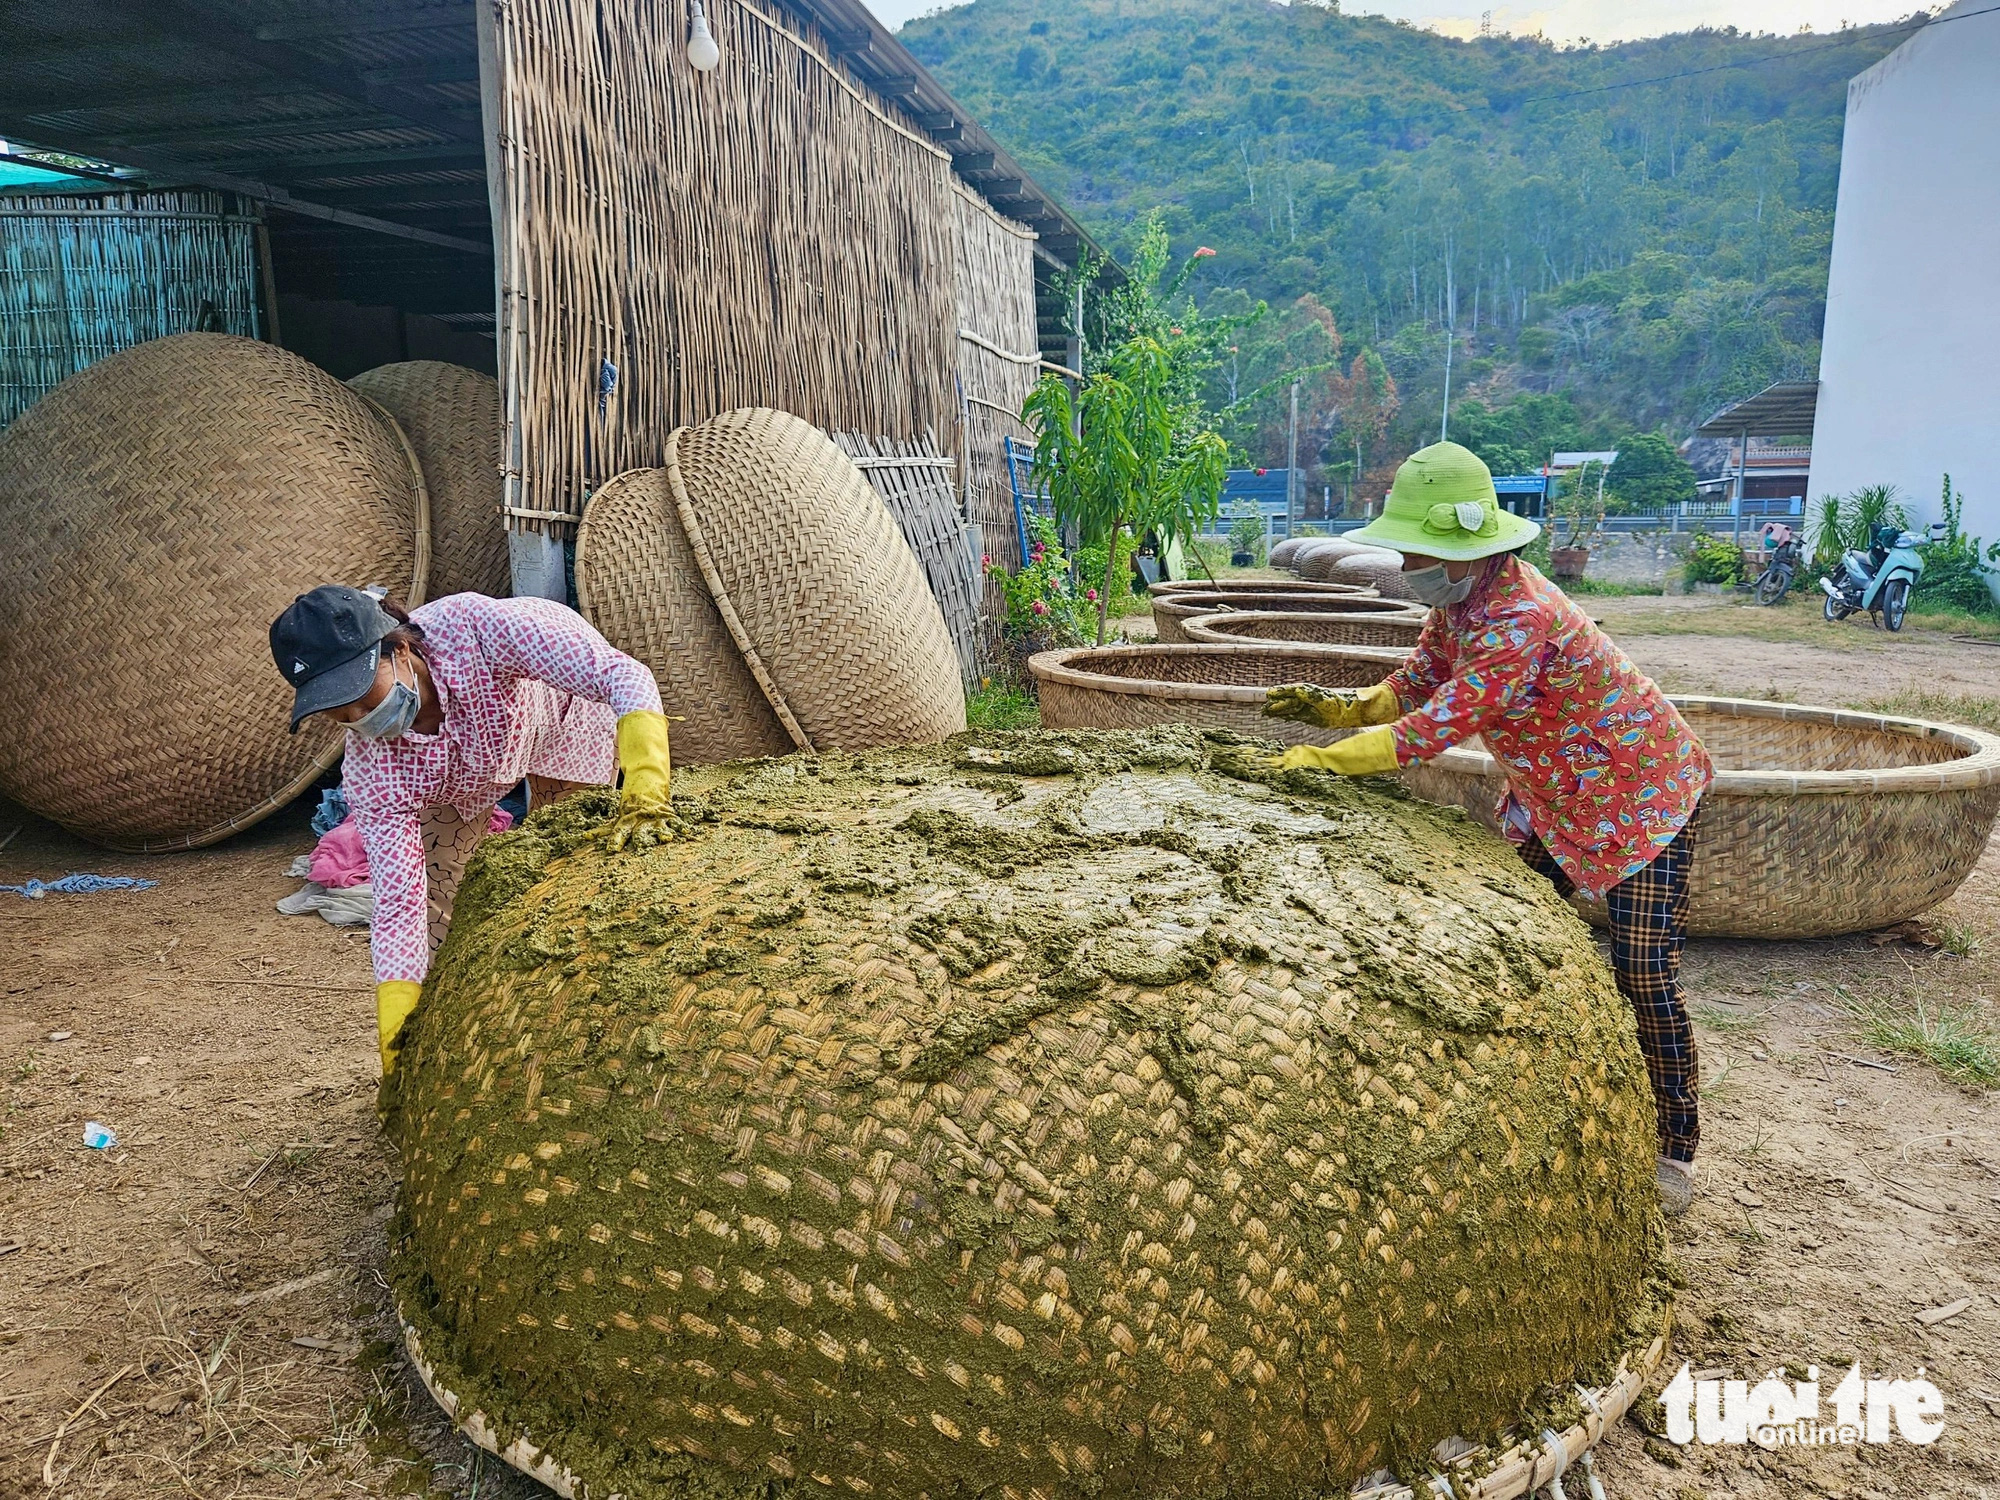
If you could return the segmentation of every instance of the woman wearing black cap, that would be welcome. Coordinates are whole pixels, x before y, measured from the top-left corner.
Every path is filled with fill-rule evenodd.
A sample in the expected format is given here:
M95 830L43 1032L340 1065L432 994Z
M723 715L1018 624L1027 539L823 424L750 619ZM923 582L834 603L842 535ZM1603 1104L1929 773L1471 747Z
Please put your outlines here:
M295 688L292 729L315 712L347 727L343 786L369 861L376 901L371 938L383 1072L393 1071L401 1028L416 1005L431 956L442 939L466 859L483 836L495 802L526 777L561 783L607 784L624 772L613 848L662 837L670 803L668 732L656 683L644 665L615 650L576 613L552 601L455 594L406 613L361 590L329 584L300 597L271 627L271 647L279 670Z

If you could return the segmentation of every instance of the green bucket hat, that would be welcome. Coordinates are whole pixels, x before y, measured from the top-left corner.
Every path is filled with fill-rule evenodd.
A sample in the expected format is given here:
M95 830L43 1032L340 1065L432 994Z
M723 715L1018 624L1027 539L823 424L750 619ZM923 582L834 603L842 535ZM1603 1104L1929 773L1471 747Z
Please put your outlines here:
M1441 442L1415 453L1400 466L1382 515L1359 530L1347 534L1348 539L1451 561L1477 560L1523 546L1540 534L1539 525L1501 509L1487 465L1469 450L1456 443Z

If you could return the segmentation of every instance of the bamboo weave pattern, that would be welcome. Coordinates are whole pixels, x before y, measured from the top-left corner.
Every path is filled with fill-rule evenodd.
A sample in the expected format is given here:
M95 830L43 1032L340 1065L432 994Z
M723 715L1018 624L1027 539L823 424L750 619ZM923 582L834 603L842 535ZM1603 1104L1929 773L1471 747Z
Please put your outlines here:
M201 846L251 824L296 794L339 755L341 735L310 720L295 737L287 732L292 693L270 661L268 625L299 594L321 583L380 584L414 603L423 599L421 480L399 435L358 395L309 363L269 345L217 334L186 334L140 345L92 365L52 392L0 436L0 651L0 791L86 837L115 848L153 850Z
M962 518L951 482L951 468L931 440L905 441L835 433L834 440L849 457L858 460L866 478L887 507L917 559L944 618L959 664L961 680L969 693L980 677L982 586L974 558L967 547ZM900 460L940 460L937 464L894 462ZM870 459L891 461L870 465Z
M1397 620L1423 617L1408 602L1377 597L1354 586L1350 592L1338 592L1331 586L1323 586L1311 592L1258 591L1241 593L1184 591L1153 596L1150 608L1161 644L1185 643L1184 622L1194 617L1233 609L1369 617Z
M501 514L501 408L497 382L481 372L438 361L411 361L377 367L348 382L392 414L412 442L424 473L430 501L432 555L429 592L433 598L466 591L506 598L511 589L507 541Z
M1406 618L1374 616L1252 610L1234 613L1199 615L1181 623L1187 641L1198 644L1229 644L1256 641L1278 641L1310 645L1390 647L1406 651L1414 648L1424 626L1423 614Z
M1419 1462L1441 1438L1505 1428L1537 1387L1586 1377L1660 1332L1651 1106L1627 1011L1580 925L1499 843L1453 815L1342 783L1312 795L1221 767L1232 753L1184 730L1143 735L993 736L862 757L796 757L683 778L685 831L647 854L608 859L594 836L608 797L563 804L482 848L406 1043L390 1117L406 1166L394 1271L400 1303L443 1387L502 1443L592 1493L765 1495L771 1486L912 1497L1290 1496L1339 1492L1381 1463Z
M0 429L68 377L107 355L153 339L203 330L258 337L254 218L227 210L226 199L217 193L176 191L0 197Z

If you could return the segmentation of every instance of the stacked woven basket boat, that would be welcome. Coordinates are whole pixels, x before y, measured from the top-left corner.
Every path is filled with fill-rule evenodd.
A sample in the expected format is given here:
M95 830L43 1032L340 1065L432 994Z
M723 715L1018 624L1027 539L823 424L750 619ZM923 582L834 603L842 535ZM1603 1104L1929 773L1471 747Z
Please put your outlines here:
M296 356L250 339L191 333L136 346L73 375L0 435L0 604L1 792L77 833L113 848L146 851L201 847L255 822L309 786L340 753L341 735L314 724L288 734L290 692L269 659L267 626L296 595L326 580L378 585L412 605L436 594L442 577L455 589L499 582L481 546L498 511L498 402L492 379L444 365L388 367L347 386Z

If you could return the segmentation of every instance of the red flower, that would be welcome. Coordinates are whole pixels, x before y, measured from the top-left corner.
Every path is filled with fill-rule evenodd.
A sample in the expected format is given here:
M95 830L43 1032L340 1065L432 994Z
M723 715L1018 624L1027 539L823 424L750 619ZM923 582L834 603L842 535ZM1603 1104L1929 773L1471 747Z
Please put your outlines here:
M991 567L992 561L990 554L982 554L981 561L982 568Z
M1194 253L1194 258L1198 259L1214 257L1219 253L1211 248L1203 246L1197 249Z
M1033 612L1039 616L1044 616L1048 614L1049 610L1047 604L1042 601L1038 600L1033 602L1032 607Z
M1086 591L1086 598L1091 602L1097 602L1098 594L1095 589L1090 589Z
M1173 326L1170 330L1171 334L1178 336L1183 334L1183 329L1178 326Z
M1267 475L1268 471L1266 468L1260 467L1253 472L1259 477L1263 477Z

